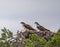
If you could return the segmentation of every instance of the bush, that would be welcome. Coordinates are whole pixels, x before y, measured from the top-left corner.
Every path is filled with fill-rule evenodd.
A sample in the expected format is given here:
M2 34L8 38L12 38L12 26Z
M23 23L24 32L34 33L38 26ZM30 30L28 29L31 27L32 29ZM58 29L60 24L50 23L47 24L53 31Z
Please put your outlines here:
M60 47L60 29L58 30L57 33L52 37L51 40L47 41L44 38L40 38L37 34L30 34L28 39L24 39L24 44L25 44L25 47ZM14 47L9 39L9 38L13 38L13 33L9 29L7 29L4 27L4 29L1 29L2 30L2 33L0 38L0 47ZM16 42L16 46L18 43ZM14 44L15 44L15 43ZM20 43L19 43L20 44ZM20 45L19 45L20 46ZM16 47L17 47L17 46Z
M58 31L51 39L47 44L46 46L49 47L60 47L60 28Z
M0 47L12 47L12 45L8 39L12 37L13 37L13 33L8 29L7 30L4 26L4 29L0 29L2 30L2 33L0 39Z
M46 40L44 38L40 38L37 34L31 34L30 36L29 34L29 39L26 39L24 40L26 47L44 47L45 43L46 45Z

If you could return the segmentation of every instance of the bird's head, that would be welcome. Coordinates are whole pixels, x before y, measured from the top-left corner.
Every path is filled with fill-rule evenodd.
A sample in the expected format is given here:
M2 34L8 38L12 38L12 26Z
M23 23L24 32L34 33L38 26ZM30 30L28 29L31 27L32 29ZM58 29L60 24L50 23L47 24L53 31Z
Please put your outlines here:
M23 22L21 22L21 24L26 24Z
M35 24L39 25L38 21L37 23L36 21Z

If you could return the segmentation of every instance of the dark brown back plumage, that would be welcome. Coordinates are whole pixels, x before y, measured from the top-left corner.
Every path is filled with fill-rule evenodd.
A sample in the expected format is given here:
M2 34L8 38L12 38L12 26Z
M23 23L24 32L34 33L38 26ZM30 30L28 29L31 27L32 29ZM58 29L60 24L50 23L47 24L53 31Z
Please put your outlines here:
M30 26L30 25L23 22L20 23L24 25L23 26L27 29L32 30L36 30Z
M37 22L34 23L38 26L36 26L38 30L39 29L41 31L51 31L47 29L42 26Z

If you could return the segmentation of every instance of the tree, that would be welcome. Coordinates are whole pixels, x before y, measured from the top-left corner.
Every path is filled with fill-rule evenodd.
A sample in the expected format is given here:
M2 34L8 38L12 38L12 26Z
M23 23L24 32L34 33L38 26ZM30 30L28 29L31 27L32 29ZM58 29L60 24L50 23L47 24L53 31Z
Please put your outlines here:
M26 39L24 40L26 47L44 47L45 43L46 45L46 40L44 38L40 38L37 34L31 34L30 36L29 34L29 39Z
M12 41L8 40L8 39L12 37L13 37L13 33L8 29L7 30L4 26L4 29L0 29L2 30L2 33L0 39L0 47L12 47L12 44L10 42Z
M46 44L49 44L45 46L48 47L60 47L60 28L57 33L53 36L49 42Z

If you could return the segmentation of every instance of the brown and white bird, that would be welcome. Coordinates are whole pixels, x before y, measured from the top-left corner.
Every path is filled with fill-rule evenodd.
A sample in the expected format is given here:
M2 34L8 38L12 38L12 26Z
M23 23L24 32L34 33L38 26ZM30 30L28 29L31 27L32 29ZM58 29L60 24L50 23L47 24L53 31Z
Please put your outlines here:
M30 26L30 25L23 22L20 23L25 27L23 28L25 28L29 30L32 30L37 31L35 29Z
M41 31L51 31L47 29L42 26L37 22L35 22L35 23L37 27L37 29L39 29Z

